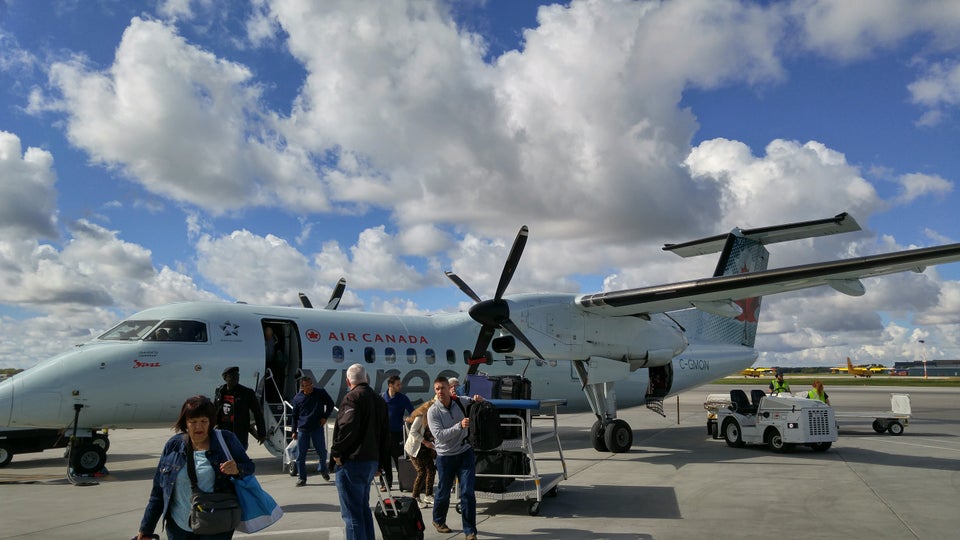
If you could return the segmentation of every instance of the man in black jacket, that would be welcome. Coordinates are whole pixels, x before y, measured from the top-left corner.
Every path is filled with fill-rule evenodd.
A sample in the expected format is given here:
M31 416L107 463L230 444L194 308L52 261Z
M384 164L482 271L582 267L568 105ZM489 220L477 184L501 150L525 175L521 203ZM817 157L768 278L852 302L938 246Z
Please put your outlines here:
M331 451L331 464L335 469L342 516L346 526L346 536L348 540L375 540L375 531L369 501L371 483L378 470L383 470L390 466L390 456L387 406L381 397L369 386L366 372L362 364L353 364L347 369L346 380L349 389L340 405L334 429Z
M298 479L296 486L300 487L307 483L306 457L311 443L318 454L320 466L320 473L324 480L329 480L324 430L328 418L334 406L334 402L328 393L322 388L315 388L311 377L303 376L300 381L301 391L296 394L292 401L292 428L293 438L298 441L297 447L298 453L297 461Z
M250 425L250 412L253 412L256 428L256 433L255 437L258 443L262 444L266 434L263 412L253 390L239 384L239 367L233 366L225 369L222 373L222 377L226 384L222 385L215 390L215 404L217 411L217 427L231 431L236 435L244 449L248 449L248 436Z

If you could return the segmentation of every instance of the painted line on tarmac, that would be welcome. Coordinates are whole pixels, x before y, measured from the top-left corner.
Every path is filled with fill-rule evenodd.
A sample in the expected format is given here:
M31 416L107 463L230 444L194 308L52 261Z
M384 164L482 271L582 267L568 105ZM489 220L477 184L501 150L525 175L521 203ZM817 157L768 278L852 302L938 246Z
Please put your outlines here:
M939 446L927 444L921 444L913 442L885 439L874 439L874 442L883 443L911 446L934 449L953 451L955 452L960 451L960 448L945 446Z
M245 537L257 537L280 536L326 533L329 540L346 540L345 528L341 527L329 527L327 528L317 528L279 531L269 531L243 535Z

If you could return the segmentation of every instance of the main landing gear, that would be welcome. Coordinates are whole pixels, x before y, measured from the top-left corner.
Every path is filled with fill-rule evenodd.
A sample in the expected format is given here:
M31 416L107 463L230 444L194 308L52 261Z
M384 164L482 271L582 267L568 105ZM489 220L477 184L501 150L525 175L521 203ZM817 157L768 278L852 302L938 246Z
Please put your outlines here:
M601 452L623 453L627 452L631 449L633 440L632 430L626 421L619 419L607 419L605 420L597 420L591 428L591 439L594 449Z

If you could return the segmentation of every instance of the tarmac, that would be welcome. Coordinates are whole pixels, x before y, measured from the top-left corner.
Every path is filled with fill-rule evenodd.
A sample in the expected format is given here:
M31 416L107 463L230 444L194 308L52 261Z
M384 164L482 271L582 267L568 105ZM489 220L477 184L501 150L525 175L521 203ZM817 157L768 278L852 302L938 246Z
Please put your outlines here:
M960 523L960 388L827 387L833 405L839 410L889 410L890 392L910 393L914 413L903 435L875 434L868 420L842 421L839 440L827 452L815 453L803 447L779 455L763 447L732 448L708 436L703 401L707 394L728 392L730 386L707 385L666 400L666 419L642 407L619 412L635 431L632 451L623 454L597 453L589 443L589 429L595 418L587 413L560 414L560 436L568 474L556 497L544 498L536 516L529 516L530 502L478 500L479 538L539 540L558 539L597 540L723 538L819 538L924 539L957 538ZM11 464L0 470L0 539L128 539L137 532L161 448L172 431L168 429L112 431L107 474L94 486L73 486L67 481L62 449L15 456ZM335 484L312 474L305 487L294 487L295 479L282 471L281 461L256 446L249 453L255 459L259 481L283 507L286 515L276 524L252 536L238 533L233 537L337 540L345 538ZM561 472L556 445L545 441L537 446L536 463L541 472ZM423 509L428 539L462 538L459 516L451 509L447 522L455 532L441 535L429 526L431 509Z

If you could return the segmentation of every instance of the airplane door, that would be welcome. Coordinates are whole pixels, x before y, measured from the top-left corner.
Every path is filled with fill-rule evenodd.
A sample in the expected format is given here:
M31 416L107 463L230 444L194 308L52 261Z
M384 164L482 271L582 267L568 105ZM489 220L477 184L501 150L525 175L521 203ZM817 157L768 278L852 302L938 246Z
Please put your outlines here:
M262 322L264 334L265 349L264 384L263 395L268 403L279 403L284 400L289 401L298 392L296 376L302 366L302 351L298 328L295 322L288 320L264 319Z

